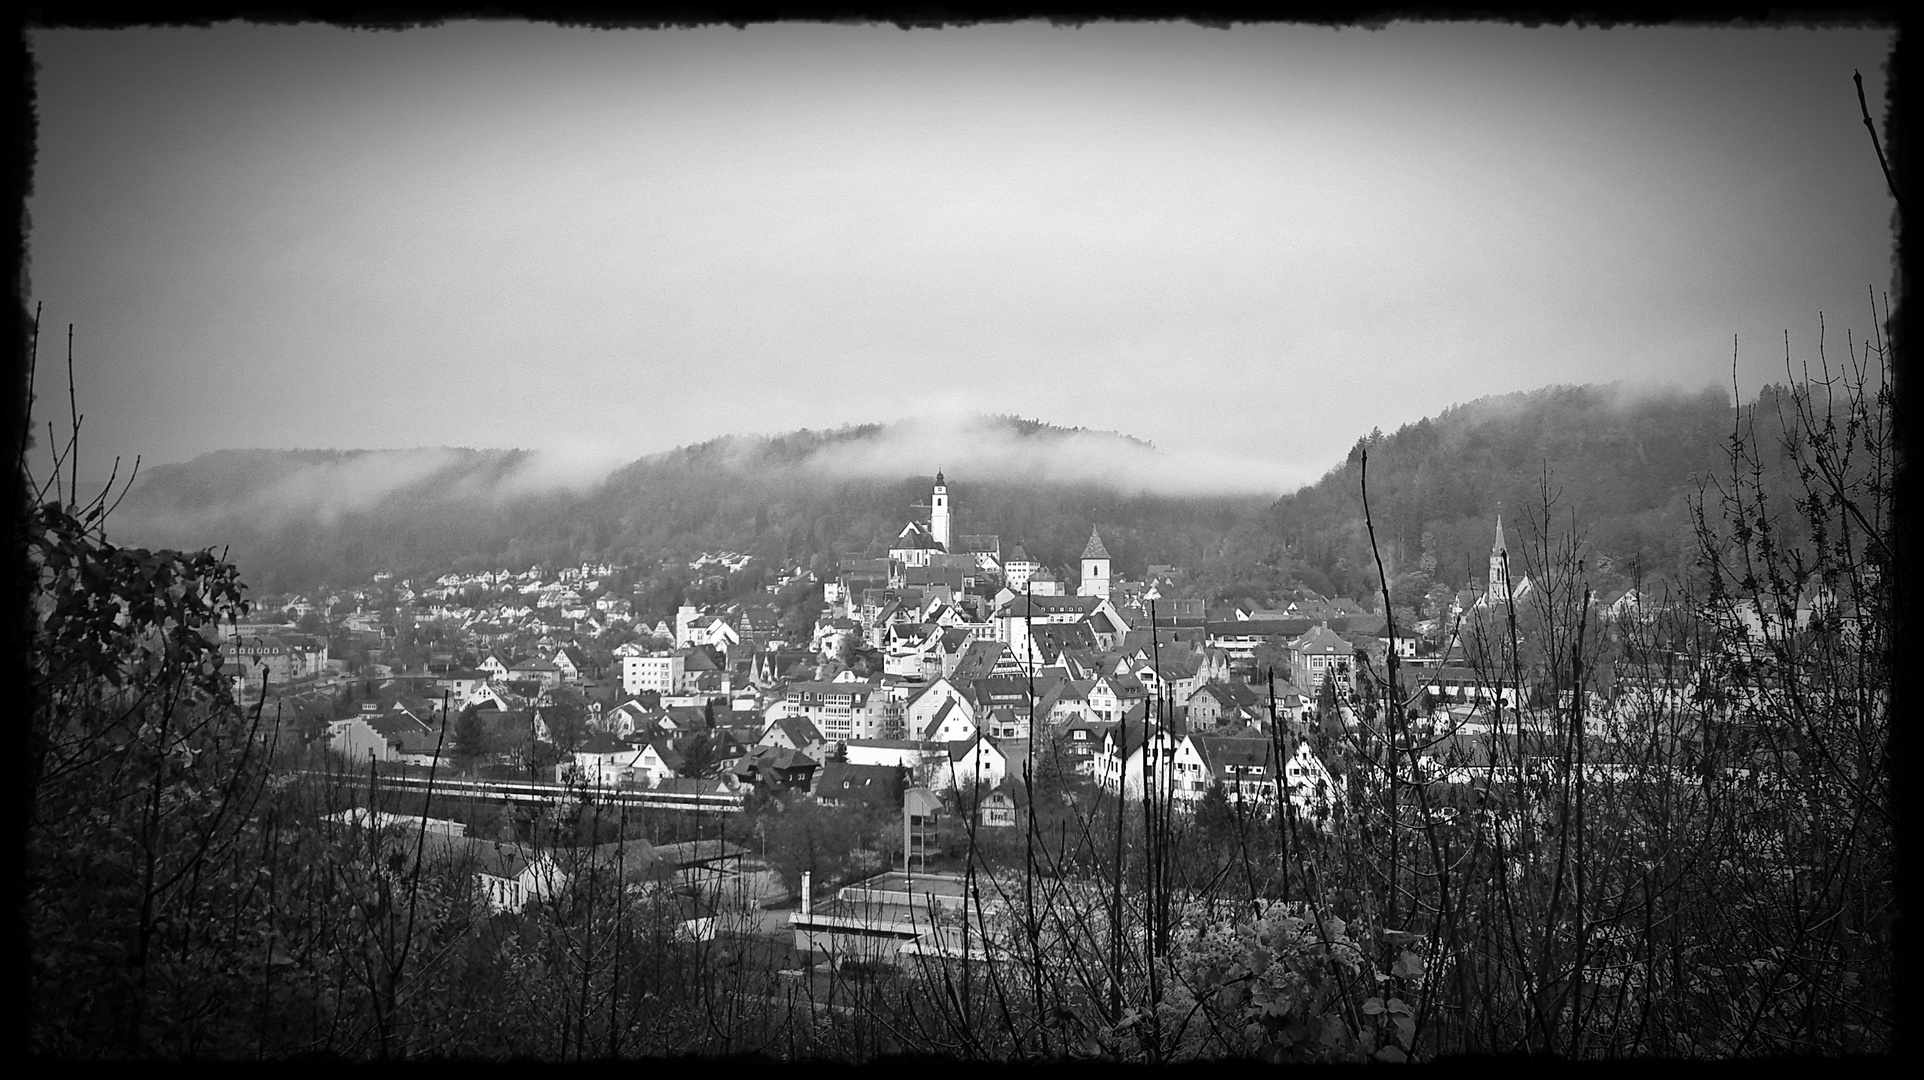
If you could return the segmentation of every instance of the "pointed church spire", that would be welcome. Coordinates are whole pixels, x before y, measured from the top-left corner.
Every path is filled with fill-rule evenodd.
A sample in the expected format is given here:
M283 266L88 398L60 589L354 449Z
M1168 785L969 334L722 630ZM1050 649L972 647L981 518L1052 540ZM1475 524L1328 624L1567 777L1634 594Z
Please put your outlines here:
M1512 592L1499 504L1496 525L1495 538L1489 562L1488 587L1486 593L1488 600L1493 603L1507 601L1511 596Z

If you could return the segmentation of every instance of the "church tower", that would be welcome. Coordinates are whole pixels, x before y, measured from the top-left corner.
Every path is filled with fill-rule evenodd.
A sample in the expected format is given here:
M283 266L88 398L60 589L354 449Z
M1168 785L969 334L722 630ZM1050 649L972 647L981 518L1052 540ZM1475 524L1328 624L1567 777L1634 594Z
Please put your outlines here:
M1094 528L1081 558L1081 579L1077 592L1077 596L1093 596L1105 598L1110 597L1110 557Z
M1507 552L1499 508L1496 521L1495 539L1490 557L1487 600L1491 604L1507 603L1511 596L1511 586L1507 560Z
M947 490L942 472L938 469L933 490L930 512L930 529L933 540L946 552L952 551L950 509Z

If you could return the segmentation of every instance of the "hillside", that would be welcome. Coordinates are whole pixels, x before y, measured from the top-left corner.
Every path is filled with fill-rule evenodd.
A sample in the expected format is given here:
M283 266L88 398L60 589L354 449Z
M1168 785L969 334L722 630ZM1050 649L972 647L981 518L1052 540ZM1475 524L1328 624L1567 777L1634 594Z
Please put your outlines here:
M1637 573L1675 579L1695 552L1688 501L1723 460L1722 442L1731 431L1732 407L1727 393L1712 387L1691 395L1640 393L1616 386L1559 386L1467 402L1388 434L1377 431L1359 440L1345 461L1315 484L1277 500L1252 531L1267 534L1298 560L1306 579L1321 578L1320 587L1359 596L1375 594L1376 574L1365 532L1360 487L1363 450L1368 448L1371 509L1386 570L1392 578L1419 573L1437 584L1456 587L1485 576L1497 511L1502 510L1513 559L1541 527L1545 487L1554 498L1555 528L1567 529L1573 517L1587 534L1599 583L1626 582ZM1405 584L1420 594L1429 582L1413 579Z
M671 565L703 551L744 550L768 561L876 551L926 502L934 468L947 470L958 533L993 533L1059 569L1072 567L1094 523L1123 574L1139 574L1150 561L1189 565L1210 600L1265 602L1299 585L1369 601L1377 592L1358 493L1362 449L1369 448L1371 493L1382 552L1400 603L1482 578L1499 506L1515 553L1539 519L1546 475L1561 527L1572 514L1589 535L1600 588L1635 576L1675 577L1694 551L1687 501L1720 461L1732 414L1726 393L1650 394L1613 386L1554 387L1462 403L1391 433L1373 432L1319 482L1270 502L1252 494L1208 493L1221 477L1193 477L1198 494L1184 494L1168 458L1140 440L1007 417L984 417L932 440L914 422L719 438L643 458L590 481L524 451L437 448L401 451L223 451L149 472L115 515L117 541L172 546L226 545L256 590L279 591L364 579L378 569L401 574L604 560L636 567L664 600L684 586Z
M1153 481L1160 456L1140 439L991 416L954 438L937 462L904 455L903 425L872 425L762 437L725 437L643 458L589 483L557 473L528 452L441 448L399 451L221 451L149 472L115 514L112 531L117 542L186 547L225 546L258 592L303 589L318 583L362 580L382 568L404 576L433 571L603 560L640 567L724 549L805 562L820 554L877 550L926 502L936 465L946 466L958 533L996 533L1052 566L1070 566L1097 524L1121 572L1138 572L1150 561L1195 561L1230 528L1261 513L1261 495L1172 495L1103 479L1093 463L1134 462Z

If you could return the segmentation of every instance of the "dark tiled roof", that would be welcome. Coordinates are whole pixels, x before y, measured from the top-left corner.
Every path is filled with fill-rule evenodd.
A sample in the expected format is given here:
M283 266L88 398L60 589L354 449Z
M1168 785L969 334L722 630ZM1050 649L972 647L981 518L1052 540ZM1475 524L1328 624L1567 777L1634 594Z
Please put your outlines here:
M1265 777L1274 771L1275 749L1270 739L1219 735L1192 734L1190 738L1212 775L1221 780L1226 765L1261 768Z
M860 801L879 808L894 809L899 806L899 794L904 785L903 770L896 766L854 765L845 763L832 763L823 767L816 777L813 794L819 799L831 800Z

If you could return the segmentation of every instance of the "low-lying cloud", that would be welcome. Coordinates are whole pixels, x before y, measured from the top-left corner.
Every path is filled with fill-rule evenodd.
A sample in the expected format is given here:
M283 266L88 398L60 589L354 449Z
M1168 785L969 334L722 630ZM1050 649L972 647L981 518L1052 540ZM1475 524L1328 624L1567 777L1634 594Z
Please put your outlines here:
M895 479L909 473L944 471L957 478L1045 484L1100 484L1130 495L1278 495L1295 489L1314 478L1310 470L1257 456L1189 449L1168 451L1113 433L1082 430L1024 432L1007 419L977 414L917 417L884 427L872 437L832 443L804 459L801 468L832 476Z
M193 479L192 491L162 482L128 500L119 517L138 532L200 533L216 522L243 518L268 527L307 522L330 528L347 515L369 511L395 500L410 500L428 515L447 503L491 506L521 498L558 494L589 495L616 469L635 460L634 448L585 439L532 451L476 450L443 447L332 452L222 451L178 468ZM834 439L790 467L817 476L895 480L942 469L958 480L1062 485L1095 483L1127 495L1280 495L1309 481L1306 470L1252 455L1196 450L1165 451L1116 433L1027 427L1004 417L973 414L924 416L881 427L863 437ZM718 448L742 470L770 467L757 452L762 440L735 437Z
M368 451L299 465L289 473L231 503L226 509L278 518L294 516L312 518L330 526L344 514L368 509L402 490L425 481L459 464L460 454L444 447L393 451Z
M495 505L514 498L559 492L586 493L601 483L613 469L634 457L613 447L581 443L534 451L472 450L443 447L352 451L319 455L292 452L293 461L275 451L227 451L211 456L217 463L192 462L175 468L199 470L199 494L193 507L170 503L165 483L155 485L161 493L137 492L123 508L124 516L147 526L189 527L209 519L245 516L262 525L308 520L331 527L345 515L370 510L392 499L423 493L423 503L457 501ZM201 504L210 493L212 505Z

